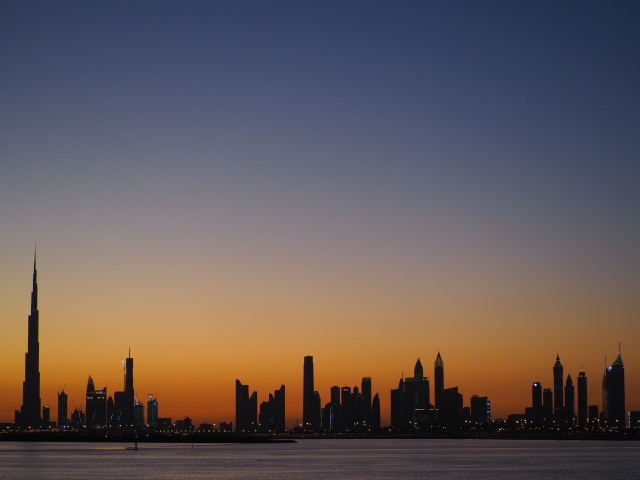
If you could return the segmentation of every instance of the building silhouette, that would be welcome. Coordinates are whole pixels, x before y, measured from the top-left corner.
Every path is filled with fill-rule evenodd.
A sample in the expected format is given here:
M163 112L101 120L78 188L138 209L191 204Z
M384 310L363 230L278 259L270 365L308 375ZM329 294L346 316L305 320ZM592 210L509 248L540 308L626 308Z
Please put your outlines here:
M362 405L362 424L367 427L371 427L372 423L372 388L371 377L363 377L361 385Z
M106 412L107 398L107 388L100 390L95 390L94 381L89 374L87 385L86 396L86 428L105 428L107 425L107 416Z
M23 401L16 423L20 425L24 428L36 428L40 426L41 420L40 414L41 410L40 385L39 358L39 323L38 294L36 258L34 253L33 285L31 297L31 312L28 318L28 345L27 352L25 356L25 379L23 383Z
M71 427L76 430L80 430L84 428L85 422L85 415L82 408L75 408L71 416Z
M381 419L380 398L378 393L373 397L371 411L372 411L371 415L372 417L371 422L371 426L372 430L380 430L381 426Z
M322 411L322 428L324 431L328 431L332 432L344 430L342 419L342 408L340 403L336 403L332 401L326 404Z
M415 364L413 377L405 378L400 378L398 389L391 390L391 423L394 428L422 428L433 422L433 407L430 403L430 395L429 378L424 376L424 372L420 359L418 359Z
M463 395L458 391L458 387L444 389L441 393L440 404L442 405L438 411L438 416L440 425L453 427L462 425L463 419Z
M58 409L57 424L59 428L62 428L68 424L68 411L67 402L68 398L63 388L59 393L57 397L58 403Z
M269 394L269 400L260 404L260 409L259 422L261 430L267 431L284 432L285 430L285 386L281 385L280 389L274 391L274 394Z
M141 402L136 401L135 405L134 406L134 425L137 427L142 427L145 425L144 418L144 404Z
M543 400L543 390L542 386L540 382L533 382L532 389L532 399L531 414L529 420L533 422L534 424L539 425L543 424L545 413L544 415Z
M578 376L578 426L581 428L587 428L588 424L588 407L587 384L587 378L585 372L581 369Z
M491 423L491 415L490 402L487 396L481 397L477 395L473 395L470 400L470 413L471 421L479 425L485 425Z
M42 411L42 427L46 429L50 427L50 422L51 424L50 417L50 409L48 405L44 405Z
M553 367L554 385L554 418L557 423L563 423L564 412L563 389L564 378L563 375L563 367L557 354L556 362Z
M553 397L553 393L552 389L548 388L543 390L543 405L544 419L546 424L550 424L553 420L554 416Z
M566 381L565 388L565 402L564 421L567 425L572 426L574 425L575 407L575 395L573 382L570 374L569 374Z
M330 392L331 403L333 403L339 405L341 404L340 395L341 391L340 387L336 386L332 386Z
M320 395L314 388L314 369L312 356L304 356L303 386L303 429L313 431L321 430L321 408Z
M150 394L150 397L147 403L147 423L150 428L154 429L158 429L158 402L156 398L153 398Z
M434 394L435 408L437 411L440 407L440 398L441 394L444 389L444 364L439 351L438 352L436 359L434 363Z
M606 366L603 378L603 388L604 418L607 425L611 427L625 428L627 424L627 417L625 407L625 392L624 365L620 351L613 363L607 368Z
M243 432L248 432L255 431L258 425L257 418L257 393L255 390L250 397L249 394L249 385L244 385L238 380L236 380L236 431Z

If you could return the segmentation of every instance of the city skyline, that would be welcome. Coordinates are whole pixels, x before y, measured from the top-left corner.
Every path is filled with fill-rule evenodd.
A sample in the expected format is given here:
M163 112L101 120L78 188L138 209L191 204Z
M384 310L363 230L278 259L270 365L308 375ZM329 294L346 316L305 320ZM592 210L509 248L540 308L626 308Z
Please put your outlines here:
M258 393L258 405L285 384L287 425L303 417L302 358L314 356L314 386L325 408L332 386L361 386L361 378L371 377L372 399L378 391L383 426L390 423L390 391L412 374L418 357L428 377L438 351L447 364L443 389L458 387L467 407L471 394L490 398L492 417L501 419L530 405L532 381L553 390L552 363L558 354L563 367L562 393L570 373L578 411L580 370L588 377L588 405L600 404L604 358L610 366L621 344L626 369L626 410L640 410L640 353L633 348L640 338L640 28L640 5L635 3L515 2L239 1L37 2L7 0L0 4L0 297L0 422L11 422L23 403L28 335L33 249L37 242L40 400L55 420L56 393L64 387L69 415L85 396L90 374L96 390L124 393L122 358L135 357L135 393L139 400L155 395L161 417L192 418L194 423L230 421L235 417L235 379Z
M464 413L464 394L456 387L445 388L445 364L438 349L434 362L434 377L426 376L419 356L414 367L414 376L409 378L402 374L398 388L390 391L389 421L387 425L382 422L379 393L375 392L376 418L372 422L372 377L362 377L361 388L335 385L331 387L330 400L323 409L322 395L315 389L313 356L304 356L302 403L302 418L288 426L285 411L285 388L284 384L259 405L257 390L249 395L249 386L235 380L235 429L242 431L256 431L267 428L280 432L295 427L311 431L346 429L350 426L370 428L374 425L405 428L409 425L418 428L438 425L451 427L463 424L464 415L481 424L483 418L491 419L490 397L473 394L469 397L468 413ZM519 418L540 426L552 421L560 425L583 426L594 417L611 425L627 425L629 411L625 405L625 371L620 342L618 355L609 367L605 361L600 406L589 401L586 374L581 366L578 376L578 399L577 403L571 374L564 375L564 368L558 353L553 368L553 389L548 388L549 398L543 396L543 385L538 381L533 382L531 404L525 408L525 414L511 413L508 418ZM124 368L123 389L110 397L106 387L98 390L89 374L84 402L74 406L72 417L85 414L87 428L130 428L136 425L145 425L144 403L139 401L135 394L133 374L134 361L129 347L128 358L121 360ZM23 405L14 412L15 425L27 429L47 425L50 420L50 406L45 404L40 415L39 329L38 291L36 257L34 252L31 311L28 317L28 350L25 357L25 381L23 385ZM57 392L58 421L62 417L68 423L66 385ZM154 405L153 423L158 421L158 400L149 393L149 406ZM433 396L430 381L433 377Z

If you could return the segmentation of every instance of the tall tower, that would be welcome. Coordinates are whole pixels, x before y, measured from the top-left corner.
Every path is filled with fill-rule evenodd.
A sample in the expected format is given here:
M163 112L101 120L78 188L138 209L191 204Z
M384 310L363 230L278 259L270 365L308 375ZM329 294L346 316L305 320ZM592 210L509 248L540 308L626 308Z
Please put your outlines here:
M303 384L303 428L306 430L312 430L318 426L312 424L314 417L313 406L314 408L314 379L313 356L305 356L304 359Z
M67 395L63 388L58 394L58 415L57 422L58 428L62 428L67 425L68 421L67 399Z
M444 390L444 364L439 351L438 352L436 359L434 363L434 370L435 392L435 408L440 409L441 395Z
M135 407L134 392L133 367L133 359L130 355L130 347L129 349L129 355L125 362L125 379L124 398L125 404L123 410L123 424L127 426L133 426L135 422L134 405Z
M554 415L556 422L561 423L563 418L563 411L564 407L563 403L563 367L561 363L558 354L553 368L554 384Z
M606 378L606 387L608 394L608 405L609 409L607 421L609 426L623 428L627 428L627 413L625 407L625 390L624 367L620 350L619 354L609 368Z
M372 423L372 390L371 377L363 377L361 387L362 392L363 414L363 421L366 426L371 427Z
M23 403L21 407L20 414L21 423L23 428L34 427L39 427L41 422L40 413L41 409L40 388L39 355L39 341L38 337L39 327L39 313L37 305L38 294L36 262L36 255L34 255L33 288L31 298L31 313L28 318L28 348L25 359L25 380L23 383Z
M574 422L575 408L575 398L573 382L570 374L569 374L566 381L565 390L565 416L564 420L567 425L573 426Z
M587 427L588 409L587 384L587 378L585 373L581 368L578 378L578 423L579 427L583 429Z

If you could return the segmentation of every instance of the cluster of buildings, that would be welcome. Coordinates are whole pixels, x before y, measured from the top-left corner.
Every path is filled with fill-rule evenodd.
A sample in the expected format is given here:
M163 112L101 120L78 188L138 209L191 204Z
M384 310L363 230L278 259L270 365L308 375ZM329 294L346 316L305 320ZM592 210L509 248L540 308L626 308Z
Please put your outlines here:
M398 388L391 390L391 427L398 429L422 429L430 427L458 427L472 423L476 425L488 425L491 421L491 410L489 398L485 396L473 395L470 400L470 407L464 407L463 394L458 391L458 387L445 388L444 377L444 363L439 351L434 363L434 404L431 403L430 378L424 376L424 370L419 358L416 363L414 369L414 376L400 379Z
M568 427L593 430L599 428L637 428L640 424L640 412L627 412L625 406L625 388L624 365L620 350L618 355L610 367L605 364L602 382L602 402L603 408L600 412L598 405L588 405L587 375L581 368L577 378L577 403L574 383L570 374L564 379L564 370L558 354L553 369L553 389L547 388L543 389L541 382L533 382L532 389L532 405L526 408L525 414L516 414L508 416L507 423L512 426L547 427Z
M49 405L41 406L39 360L39 316L36 260L34 256L33 287L31 298L31 312L28 318L28 347L25 359L25 380L23 384L23 405L15 413L14 427L23 430L36 430L53 428L98 431L125 431L138 430L190 432L196 430L189 417L172 423L170 418L158 417L158 400L150 394L145 406L135 395L133 375L134 363L130 353L124 362L124 389L109 396L106 387L97 390L91 375L87 382L85 408L77 407L68 416L68 398L63 388L58 393L58 422L52 422ZM532 403L523 414L509 415L505 425L515 428L549 428L610 429L640 428L640 412L627 412L625 406L624 364L620 353L610 366L605 365L602 383L602 410L596 405L588 405L586 373L581 370L577 378L577 404L574 384L571 375L564 377L564 370L558 355L553 368L553 388L543 389L541 382L534 382L532 388ZM425 376L420 358L415 364L413 377L401 377L397 389L391 389L391 428L400 431L422 430L432 428L486 427L492 424L490 400L487 396L472 395L468 406L464 407L464 399L457 387L445 388L443 361L439 351L434 363L434 394L432 403L430 378ZM303 368L303 400L302 425L294 428L306 432L352 432L375 431L381 429L379 393L372 396L372 377L363 377L360 386L331 386L330 400L323 408L319 392L315 390L313 356L305 356ZM285 388L283 384L258 407L257 392L249 393L249 387L236 380L236 403L235 432L285 432ZM197 431L234 431L233 422L222 422L217 430L213 424L201 424Z

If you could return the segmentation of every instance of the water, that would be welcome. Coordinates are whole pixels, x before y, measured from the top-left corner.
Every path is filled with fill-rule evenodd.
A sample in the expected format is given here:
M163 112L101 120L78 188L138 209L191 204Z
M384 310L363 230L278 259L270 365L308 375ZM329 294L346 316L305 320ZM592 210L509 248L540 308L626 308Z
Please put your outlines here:
M551 479L570 478L593 479L628 479L640 477L640 442L487 440L302 440L295 444L224 444L202 445L170 444L141 444L138 451L128 450L121 444L0 442L0 479L155 479L328 479L343 478L372 480L379 479L457 479L466 478L499 480L504 479Z

